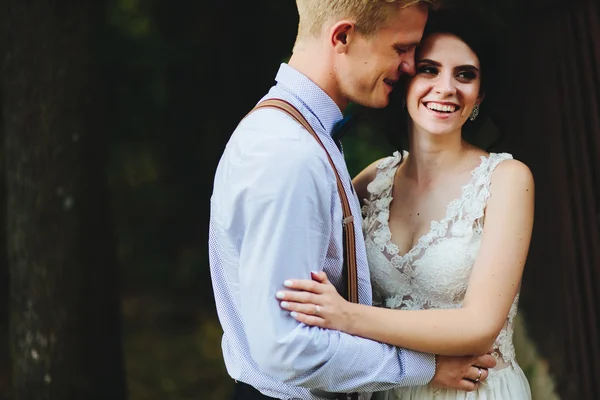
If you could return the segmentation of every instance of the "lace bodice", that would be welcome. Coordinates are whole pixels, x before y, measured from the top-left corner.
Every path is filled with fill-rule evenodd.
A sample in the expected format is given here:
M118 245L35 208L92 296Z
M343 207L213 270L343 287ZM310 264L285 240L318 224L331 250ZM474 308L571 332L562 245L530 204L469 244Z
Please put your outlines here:
M413 248L404 255L400 255L398 247L391 242L391 233L389 227L389 206L392 200L392 190L395 173L405 155L397 152L393 156L382 160L378 165L376 178L368 185L369 199L365 199L363 226L374 294L374 304L390 308L412 310L436 308L459 308L465 295L471 271L480 247L484 220L484 211L490 192L490 177L496 166L504 160L513 159L510 154L490 154L488 158L482 156L480 165L472 171L472 178L462 189L461 195L447 206L446 215L442 220L432 222L430 231L421 237ZM501 357L507 363L514 360L515 354L512 342L513 320L517 311L518 298L517 294L503 328L494 345L497 358Z

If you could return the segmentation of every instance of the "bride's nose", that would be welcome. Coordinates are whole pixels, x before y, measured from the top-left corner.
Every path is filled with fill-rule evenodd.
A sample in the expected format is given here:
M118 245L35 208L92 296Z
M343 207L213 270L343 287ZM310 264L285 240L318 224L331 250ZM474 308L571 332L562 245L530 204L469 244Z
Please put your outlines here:
M451 95L456 93L456 87L454 84L454 80L451 74L441 74L435 87L435 92L443 96Z

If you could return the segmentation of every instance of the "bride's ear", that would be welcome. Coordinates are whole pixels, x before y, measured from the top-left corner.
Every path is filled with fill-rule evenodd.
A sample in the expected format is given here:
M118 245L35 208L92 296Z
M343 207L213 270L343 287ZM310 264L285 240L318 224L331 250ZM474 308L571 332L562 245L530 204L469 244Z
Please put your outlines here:
M481 90L477 99L477 104L481 104L485 98L485 91Z
M331 45L337 53L345 53L349 45L352 41L356 33L356 28L354 22L347 20L342 20L344 21L339 21L331 27L329 36Z

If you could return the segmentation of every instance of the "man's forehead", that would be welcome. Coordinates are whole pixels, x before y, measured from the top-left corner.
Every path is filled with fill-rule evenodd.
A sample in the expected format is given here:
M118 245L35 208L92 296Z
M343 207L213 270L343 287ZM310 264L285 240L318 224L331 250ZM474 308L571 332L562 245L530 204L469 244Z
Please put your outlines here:
M400 15L396 18L391 18L385 25L380 28L380 32L386 35L394 36L396 42L408 44L418 43L421 39L427 20L427 12L414 12L413 10L412 15Z

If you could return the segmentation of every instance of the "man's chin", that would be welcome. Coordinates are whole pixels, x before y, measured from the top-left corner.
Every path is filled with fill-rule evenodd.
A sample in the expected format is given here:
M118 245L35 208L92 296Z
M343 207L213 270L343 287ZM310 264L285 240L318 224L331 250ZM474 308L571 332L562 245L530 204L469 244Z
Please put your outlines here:
M386 107L390 102L389 97L390 96L384 96L382 97L376 97L369 99L368 104L367 103L363 104L365 106L371 108L378 109Z
M364 107L373 108L377 109L386 107L390 101L388 95L380 95L378 96L369 96L371 97L363 96L362 98L358 98L350 99L351 102L359 105Z
M370 107L379 109L380 108L384 108L389 105L390 101L389 102L389 97L386 96L384 99L381 99L374 103L374 105Z

